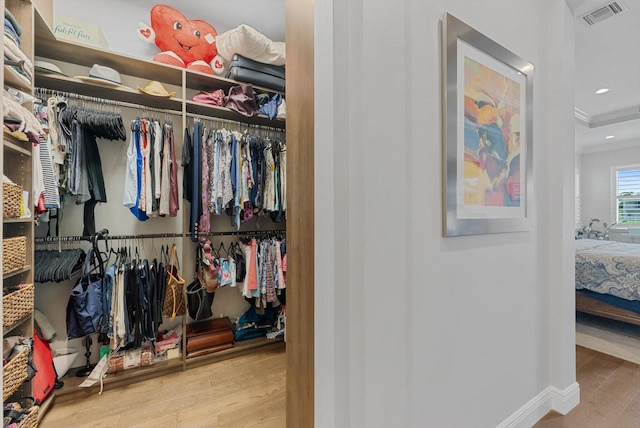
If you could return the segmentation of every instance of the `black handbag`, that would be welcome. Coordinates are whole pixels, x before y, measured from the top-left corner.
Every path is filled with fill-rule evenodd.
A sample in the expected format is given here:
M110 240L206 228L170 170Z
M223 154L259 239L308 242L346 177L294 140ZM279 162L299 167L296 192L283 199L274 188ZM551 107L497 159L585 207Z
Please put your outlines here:
M197 278L186 287L187 304L187 309L190 317L197 322L212 317L212 306L215 295L215 292L208 292L201 284Z
M83 337L90 334L99 332L103 316L102 297L102 288L103 274L94 274L90 273L90 266L93 260L94 252L93 248L90 248L85 259L82 276L77 282L70 294L66 311L67 336L69 339ZM98 267L102 269L101 263Z

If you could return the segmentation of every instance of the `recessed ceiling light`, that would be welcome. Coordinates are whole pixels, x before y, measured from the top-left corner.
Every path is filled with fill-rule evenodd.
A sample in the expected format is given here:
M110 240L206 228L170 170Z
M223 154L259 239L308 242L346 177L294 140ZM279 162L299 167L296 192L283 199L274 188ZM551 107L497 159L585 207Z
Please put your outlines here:
M602 88L598 90L594 93L599 94L603 94L609 91L609 89L607 88Z
M611 139L616 137L613 135L609 135L604 137L606 138L604 139Z

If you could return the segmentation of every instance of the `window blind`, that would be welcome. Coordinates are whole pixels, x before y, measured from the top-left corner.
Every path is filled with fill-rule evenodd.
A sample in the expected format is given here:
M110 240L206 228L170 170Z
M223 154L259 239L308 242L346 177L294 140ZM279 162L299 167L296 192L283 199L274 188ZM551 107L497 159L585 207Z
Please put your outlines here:
M634 224L640 224L640 166L619 168L616 171L616 194L617 220L619 223Z

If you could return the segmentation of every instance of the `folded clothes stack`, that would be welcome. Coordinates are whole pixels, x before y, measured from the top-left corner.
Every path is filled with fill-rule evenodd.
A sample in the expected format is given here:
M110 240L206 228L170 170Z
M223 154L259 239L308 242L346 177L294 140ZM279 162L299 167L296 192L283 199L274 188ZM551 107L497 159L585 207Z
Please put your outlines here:
M268 117L272 120L279 119L285 119L286 114L285 99L279 94L258 93L251 84L240 84L230 88L227 95L220 89L209 91L202 91L195 95L192 100L198 102L215 106L226 107L233 110L246 117L251 117L258 114L262 114Z
M33 72L33 64L20 48L21 42L22 29L18 22L8 9L5 7L4 32L4 63L14 69L27 83L31 83Z

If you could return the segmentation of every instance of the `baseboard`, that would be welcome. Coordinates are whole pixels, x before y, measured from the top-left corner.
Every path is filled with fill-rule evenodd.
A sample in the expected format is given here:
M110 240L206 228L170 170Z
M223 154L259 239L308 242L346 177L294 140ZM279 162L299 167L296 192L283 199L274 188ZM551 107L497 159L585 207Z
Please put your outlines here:
M541 419L550 411L553 410L563 415L567 413L579 404L580 392L578 383L576 382L563 390L550 386L545 389L501 423L498 426L498 428L530 428Z

